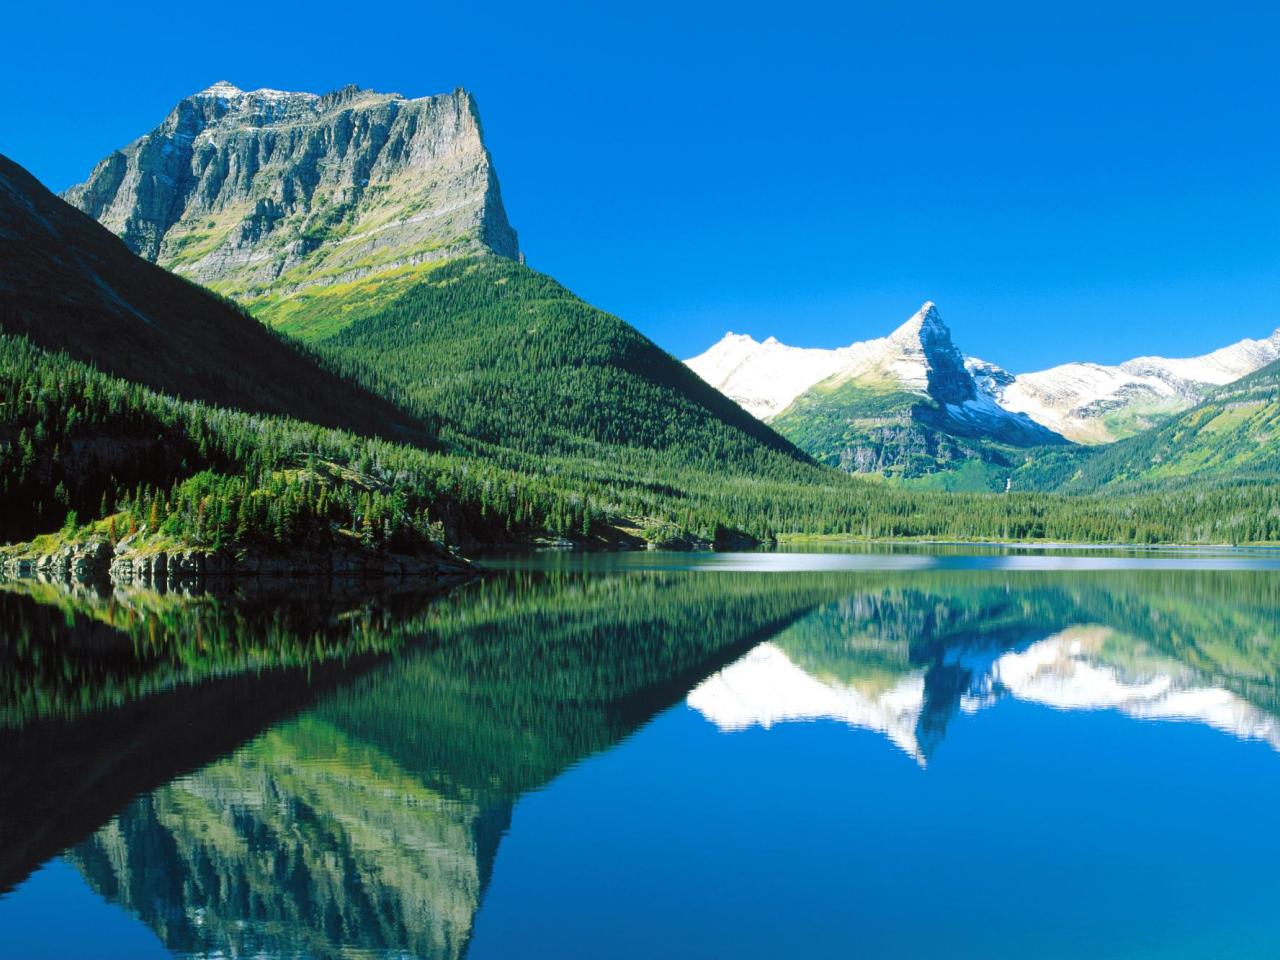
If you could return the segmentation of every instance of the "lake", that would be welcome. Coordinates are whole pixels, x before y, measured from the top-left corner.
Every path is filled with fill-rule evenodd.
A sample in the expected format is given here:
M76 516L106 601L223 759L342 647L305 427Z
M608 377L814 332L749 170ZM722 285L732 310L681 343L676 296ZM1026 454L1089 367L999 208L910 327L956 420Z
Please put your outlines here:
M490 559L490 575L445 594L309 588L212 596L0 584L0 957L506 958L1273 958L1280 955L1280 555L1264 552L935 548L730 554L548 554Z

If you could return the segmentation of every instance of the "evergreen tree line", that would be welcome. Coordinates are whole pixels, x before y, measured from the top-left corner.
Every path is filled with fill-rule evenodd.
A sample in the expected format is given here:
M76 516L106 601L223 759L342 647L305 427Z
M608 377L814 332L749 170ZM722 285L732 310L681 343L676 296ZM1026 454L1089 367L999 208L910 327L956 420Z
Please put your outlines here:
M855 478L796 460L756 452L765 461L758 473L741 460L713 469L656 454L610 457L619 447L581 443L577 451L536 452L476 441L435 452L297 421L174 399L34 346L23 338L2 336L0 351L0 540L18 540L60 528L72 510L82 522L122 510L140 525L152 521L173 536L217 545L241 538L288 543L346 528L374 543L392 545L440 535L498 544L546 534L579 537L623 521L712 538L718 531L741 530L763 539L781 534L821 534L872 538L1021 539L1138 543L1240 543L1280 541L1280 485L1242 482L1134 496L989 495L915 492Z

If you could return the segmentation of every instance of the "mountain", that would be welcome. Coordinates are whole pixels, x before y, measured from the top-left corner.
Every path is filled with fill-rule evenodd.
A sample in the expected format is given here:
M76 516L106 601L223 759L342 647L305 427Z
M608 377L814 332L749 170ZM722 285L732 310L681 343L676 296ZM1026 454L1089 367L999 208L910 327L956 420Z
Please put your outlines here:
M25 336L44 349L64 351L105 371L184 398L237 406L246 410L290 415L313 422L368 433L396 434L408 439L425 439L421 426L386 402L320 366L314 358L268 330L231 303L135 256L110 232L48 191L18 164L0 156L0 332Z
M1206 400L1189 409L1168 418L1157 427L1102 448L1083 461L1062 488L1066 492L1088 492L1105 487L1158 487L1178 484L1257 479L1272 483L1280 467L1280 360L1211 392ZM1237 525L1237 539L1252 540L1251 526L1257 519L1240 516Z
M1206 398L1216 386L1225 385L1280 359L1280 328L1265 339L1245 339L1201 356L1188 358L1140 357L1112 366L1086 362L1066 363L1046 370L1015 375L987 361L965 356L964 362L980 393L1007 412L1018 414L1072 442L1088 445L1106 443L1139 433ZM892 337L829 350L790 347L770 337L761 344L749 336L730 333L706 352L686 362L700 375L753 414L771 423L804 392L842 371L891 366L880 358Z
M855 472L876 472L905 477L927 474L945 465L973 459L1006 467L1017 458L1005 449L1064 443L1061 437L1027 417L1001 408L990 391L1001 371L979 361L965 361L933 303L928 302L889 336L833 350L797 349L770 339L763 343L731 334L700 356L686 362L690 368L821 461Z
M813 467L790 443L731 403L624 321L595 308L520 262L472 97L464 91L413 100L349 87L323 96L262 91L244 93L223 83L183 100L160 127L99 163L87 183L69 190L66 197L116 232L138 253L234 297L264 322L303 340L368 386L422 417L441 420L448 441L541 473L548 453L590 459L617 477L619 469L640 469L647 484L662 472L689 465L765 472Z
M1087 444L1104 443L1138 433L1203 400L1217 386L1231 383L1280 358L1280 329L1264 340L1245 339L1199 357L1172 359L1152 356L1135 358L1115 366L1086 363L1068 363L1042 371L1019 375L998 386L994 395L1002 407L1022 413L1074 441Z
M953 488L1001 489L1009 476L1018 489L1090 490L1111 482L1168 479L1199 469L1187 457L1188 421L1174 420L1157 436L1140 443L1136 438L1213 396L1213 403L1234 403L1232 391L1221 389L1280 359L1280 329L1264 340L1246 339L1196 358L1139 357L1115 366L1075 362L1016 376L995 364L959 353L932 303L928 303L892 335L835 349L806 349L730 333L704 353L685 362L704 379L819 460L855 472L875 472ZM1201 454L1196 461L1215 477L1261 476L1276 468L1258 439L1265 436L1266 415L1238 428L1255 432L1232 446L1231 453ZM1133 437L1115 450L1086 451L1064 443L1098 446ZM1166 449L1175 435L1183 439L1182 453ZM1257 394L1261 380L1242 387Z
M412 100L349 86L322 96L265 89L247 92L221 81L181 101L157 128L100 161L86 182L67 190L65 199L119 235L135 253L248 305L269 296L275 301L311 288L341 285L393 269L408 273L426 263L484 251L517 258L517 236L507 221L493 165L483 142L475 100L465 90Z

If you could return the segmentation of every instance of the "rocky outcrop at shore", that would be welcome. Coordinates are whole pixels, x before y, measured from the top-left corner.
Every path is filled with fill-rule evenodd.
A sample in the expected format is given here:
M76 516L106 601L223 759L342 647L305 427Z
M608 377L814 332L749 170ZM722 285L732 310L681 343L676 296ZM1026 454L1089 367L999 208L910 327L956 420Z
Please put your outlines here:
M84 582L101 579L108 573L114 554L110 543L104 539L96 539L83 543L66 545L52 552L41 555L22 555L0 558L0 574L12 578L22 578L40 575Z
M476 566L443 550L427 554L409 555L371 549L338 548L327 550L299 550L282 554L247 550L212 550L190 547L167 550L140 549L133 538L126 538L113 547L106 538L94 538L83 542L68 544L44 555L20 555L0 558L0 574L10 578L55 577L78 582L109 580L116 582L153 584L218 577L267 577L280 578L309 577L439 579L468 576L475 572Z

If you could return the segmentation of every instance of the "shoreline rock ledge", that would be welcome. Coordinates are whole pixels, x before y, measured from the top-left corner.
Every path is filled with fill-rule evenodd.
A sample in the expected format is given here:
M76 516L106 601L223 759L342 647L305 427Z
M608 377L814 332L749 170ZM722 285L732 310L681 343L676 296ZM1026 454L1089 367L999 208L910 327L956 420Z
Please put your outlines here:
M23 555L0 557L0 576L17 579L55 576L78 582L98 581L159 583L211 577L241 577L304 578L327 577L354 578L447 579L472 576L480 570L476 565L443 549L430 553L411 555L368 548L301 549L285 553L248 550L212 550L194 547L166 550L139 549L130 537L113 546L105 538L95 537L83 542L65 545L49 553L37 556Z

